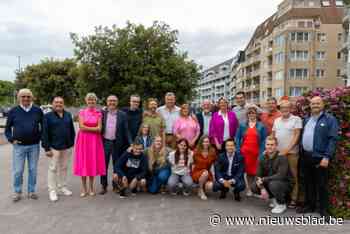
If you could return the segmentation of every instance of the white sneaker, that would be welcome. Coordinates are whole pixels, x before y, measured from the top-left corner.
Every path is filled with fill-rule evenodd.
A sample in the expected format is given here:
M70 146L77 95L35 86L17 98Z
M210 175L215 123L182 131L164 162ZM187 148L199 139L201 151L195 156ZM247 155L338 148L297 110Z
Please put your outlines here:
M278 204L277 202L276 206L270 211L274 214L280 214L284 212L284 210L285 212L287 208L286 204Z
M199 196L201 200L207 200L207 196L206 195L203 191L199 191L198 193L198 197Z
M50 191L49 195L50 201L55 202L59 199L58 198L56 191Z
M251 190L249 190L246 192L246 196L250 197L254 195L253 194Z
M66 187L62 187L64 188L61 188L60 193L59 191L60 195L71 196L72 194L72 192L68 189Z
M270 202L269 207L272 208L276 207L277 203L276 199L275 198L271 198L273 199L270 199Z

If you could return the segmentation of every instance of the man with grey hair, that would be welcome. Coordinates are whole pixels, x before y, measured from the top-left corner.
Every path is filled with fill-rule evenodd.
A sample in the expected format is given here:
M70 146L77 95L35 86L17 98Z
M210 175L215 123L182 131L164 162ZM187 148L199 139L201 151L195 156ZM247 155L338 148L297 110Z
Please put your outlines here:
M37 167L39 158L40 148L39 142L41 138L42 130L43 113L41 109L33 104L33 93L28 89L20 89L17 96L18 97L19 105L11 109L8 115L5 131L5 134L8 140L13 146L13 161L12 165L14 194L12 198L13 202L18 202L22 197L23 172L24 172L25 161L27 160L28 170L28 198L36 200L38 197L35 192L36 188L37 174Z
M212 106L212 104L210 100L207 99L202 102L202 111L196 114L196 116L200 126L200 135L198 139L204 135L209 135L209 125L211 118L212 114L211 110Z
M176 104L176 97L174 93L172 92L167 92L165 96L165 105L162 106L157 109L157 112L162 116L165 121L166 128L165 129L165 141L167 146L175 149L176 139L173 133L173 126L176 120L180 115L180 108L174 104Z

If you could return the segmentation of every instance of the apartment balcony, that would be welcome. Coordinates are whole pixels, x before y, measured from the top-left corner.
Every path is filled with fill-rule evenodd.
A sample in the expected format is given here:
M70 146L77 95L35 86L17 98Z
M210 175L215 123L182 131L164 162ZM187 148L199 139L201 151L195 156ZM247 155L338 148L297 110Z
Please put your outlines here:
M350 20L350 6L345 6L344 9L344 13L343 24L349 24Z

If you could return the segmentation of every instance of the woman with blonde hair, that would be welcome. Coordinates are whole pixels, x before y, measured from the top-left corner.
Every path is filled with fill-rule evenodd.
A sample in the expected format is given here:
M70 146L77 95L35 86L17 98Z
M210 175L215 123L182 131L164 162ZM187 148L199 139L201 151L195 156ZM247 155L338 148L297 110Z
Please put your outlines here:
M102 126L102 113L96 108L97 96L93 93L88 93L85 98L87 106L85 109L80 110L79 115L79 130L76 141L75 150L74 165L73 169L74 175L81 176L82 184L82 188L81 197L85 197L88 192L90 196L95 196L94 180L95 176L104 175L106 174L106 170L104 154L104 150L102 140L101 132ZM89 179L89 190L87 187L87 176Z
M162 188L162 187L166 186L168 179L170 175L170 167L169 163L167 159L168 155L171 150L170 148L165 147L162 137L158 135L154 139L153 143L145 152L145 154L148 158L149 173L148 174L148 191L154 194L159 192Z

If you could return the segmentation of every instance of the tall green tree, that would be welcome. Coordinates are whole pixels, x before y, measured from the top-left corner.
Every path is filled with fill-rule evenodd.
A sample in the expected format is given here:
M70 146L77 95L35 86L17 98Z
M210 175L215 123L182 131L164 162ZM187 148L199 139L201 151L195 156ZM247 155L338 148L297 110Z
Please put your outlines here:
M113 27L96 27L95 32L91 35L80 38L77 34L71 33L71 38L75 47L74 51L76 58L80 63L79 69L79 76L76 86L81 98L88 92L92 91L96 93L99 97L104 98L111 94L116 94L119 98L122 105L127 104L129 95L137 93L146 98L151 97L162 98L165 93L169 91L176 92L179 102L190 101L195 94L194 89L197 81L200 76L199 67L194 61L189 59L187 53L181 52L178 48L178 32L170 28L167 24L159 22L154 22L152 26L146 27L142 25L138 25L128 22L124 28Z
M13 82L0 80L0 104L3 105L8 105L13 104L14 97L15 93L15 85Z
M38 64L30 65L26 67L23 71L17 72L15 84L17 89L23 88L27 88L31 89L35 96L36 103L41 104L45 104L50 103L54 96L62 96L65 100L66 105L72 105L76 104L77 94L76 89L76 85L79 69L75 60L71 59L60 60L52 59L44 59Z

